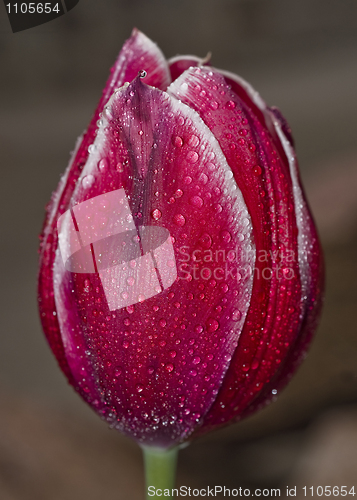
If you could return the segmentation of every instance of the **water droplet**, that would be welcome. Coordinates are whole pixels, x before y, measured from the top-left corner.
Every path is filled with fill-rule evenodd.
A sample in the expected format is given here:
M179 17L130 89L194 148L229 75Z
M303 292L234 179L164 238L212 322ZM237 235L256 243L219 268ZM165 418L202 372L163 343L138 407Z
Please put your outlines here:
M210 105L213 110L217 110L219 106L218 102L216 101L212 101Z
M167 323L165 319L163 318L159 321L159 325L162 327L165 327Z
M190 151L187 153L187 157L186 157L189 162L192 163L192 164L197 162L199 158L198 153L194 151Z
M113 116L109 108L107 107L105 107L103 113L109 120L112 120L113 118Z
M272 392L273 395L276 395L278 391L276 390L278 389L273 389Z
M170 354L169 352L171 358L175 358L177 354L177 352L173 350L171 352L170 350Z
M254 175L256 176L260 176L262 174L262 170L260 166L258 165L256 165L253 169Z
M234 321L238 321L240 320L242 316L241 312L237 309L232 312L232 320Z
M138 383L137 385L136 383L136 390L139 394L140 393L143 391L144 387L142 384Z
M209 318L206 324L207 328L207 331L211 333L215 331L219 328L219 322L216 320L212 318Z
M173 371L174 369L174 365L171 363L169 363L165 365L165 368L169 373Z
M189 146L193 147L197 147L198 146L200 142L198 137L195 135L191 135L188 141Z
M126 283L130 286L133 286L135 282L135 281L134 277L130 276L131 277L128 277L126 281L128 282Z
M138 133L140 136L143 136L144 133L143 130L139 130Z
M201 359L199 356L195 356L197 357L194 357L192 361L194 365L195 364L196 365L200 363Z
M141 78L145 78L147 75L147 71L145 70L141 70L138 72L138 76Z
M82 184L85 189L89 188L93 183L94 181L95 180L93 175L89 174L89 175L84 176L82 180Z
M203 233L200 238L199 241L200 244L205 248L210 248L212 244L212 240L211 236L207 233Z
M162 214L160 210L158 209L154 209L151 213L152 218L155 220L159 220L161 218Z
M259 361L256 359L254 359L251 366L253 370L257 369L259 366Z
M182 147L183 143L183 141L181 137L179 136L175 136L173 139L173 144L177 147Z
M208 176L206 174L202 173L201 173L198 180L204 185L207 184L208 180Z
M234 109L236 107L236 103L235 102L230 100L230 102L229 100L226 104L226 108L229 109Z
M183 196L183 191L181 189L177 189L174 195L176 198L179 198Z
M194 206L198 208L201 208L203 205L203 199L199 196L195 196L190 199L190 203Z
M224 242L227 243L231 241L231 235L229 231L225 230L221 232L221 237Z
M177 214L174 216L174 220L175 224L181 227L185 225L186 220L184 216L181 214Z
M191 184L192 182L192 177L188 176L187 175L184 179L184 183L187 185Z
M108 160L106 158L102 158L98 163L98 168L100 172L104 172L108 167Z

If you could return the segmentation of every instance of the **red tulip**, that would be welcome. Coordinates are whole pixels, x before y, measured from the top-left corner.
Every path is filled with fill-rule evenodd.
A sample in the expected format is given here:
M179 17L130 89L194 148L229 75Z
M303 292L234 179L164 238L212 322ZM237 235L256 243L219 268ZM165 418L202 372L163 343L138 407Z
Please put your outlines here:
M118 56L88 131L79 139L67 170L51 200L42 234L39 297L42 324L51 347L69 381L91 407L111 425L144 445L168 448L238 419L263 406L285 384L304 356L316 325L321 303L322 257L317 234L301 186L289 127L278 111L267 106L249 84L237 76L203 64L200 59L190 56L166 61L157 46L136 29Z

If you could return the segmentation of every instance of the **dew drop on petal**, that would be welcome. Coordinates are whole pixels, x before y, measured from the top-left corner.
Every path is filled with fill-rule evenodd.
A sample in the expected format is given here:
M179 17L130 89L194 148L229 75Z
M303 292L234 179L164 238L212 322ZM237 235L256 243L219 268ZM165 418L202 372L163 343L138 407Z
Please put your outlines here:
M161 218L162 214L160 210L158 209L154 209L151 213L152 218L155 220L159 220Z
M229 231L225 230L221 232L221 237L224 242L227 243L231 241L231 235Z
M207 331L211 333L215 331L219 328L219 324L218 321L212 318L209 318L206 324L207 328Z
M236 107L236 103L235 102L230 100L230 102L229 100L226 104L226 108L229 109L234 109Z
M197 147L199 144L199 138L195 135L191 135L189 138L188 142L189 146L193 147Z
M185 225L186 221L185 217L181 214L177 214L174 216L174 220L175 224L181 227Z
M238 321L240 320L242 316L241 312L237 309L232 312L232 320L234 321Z
M190 151L187 153L187 157L186 157L189 162L192 163L192 164L197 162L199 158L198 153L194 151Z
M135 279L131 276L129 277L128 277L126 281L128 282L126 283L130 286L133 286L135 282Z
M254 175L256 176L260 176L262 174L262 170L260 166L258 165L256 165L253 169Z
M183 139L179 136L175 136L173 139L173 144L177 147L182 147L183 143Z
M201 208L203 205L203 199L199 196L195 196L190 199L190 201L191 205L196 206L194 207Z
M94 180L94 176L90 174L85 176L84 176L82 180L82 184L84 188L88 188L93 184Z
M212 240L211 236L207 233L203 233L200 238L199 241L201 245L205 248L210 248L212 244Z
M106 158L102 158L98 163L98 168L100 172L105 172L108 167L108 160Z

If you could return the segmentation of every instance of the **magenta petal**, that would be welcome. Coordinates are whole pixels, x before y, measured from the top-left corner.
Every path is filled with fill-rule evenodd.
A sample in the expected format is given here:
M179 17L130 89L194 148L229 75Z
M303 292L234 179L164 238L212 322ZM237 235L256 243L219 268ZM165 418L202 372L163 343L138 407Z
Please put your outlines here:
M54 352L61 367L71 383L73 383L73 378L66 359L60 334L53 293L53 281L52 270L57 244L56 226L58 217L67 209L76 183L88 156L88 149L94 140L98 127L97 123L105 105L115 89L128 81L132 81L137 75L139 70L147 70L146 83L165 89L171 80L167 64L162 53L157 46L142 33L134 28L132 35L125 43L112 69L97 108L85 134L78 140L67 169L58 186L47 209L47 214L41 237L39 283L38 288L40 315L44 331L51 347Z
M254 96L256 100L251 106L251 97L247 92L244 99L230 89L221 75L215 70L202 68L187 71L169 87L168 92L180 99L198 112L217 139L233 172L251 215L257 255L251 304L238 346L216 400L206 417L200 432L221 425L238 416L257 398L264 386L280 372L280 365L299 335L306 305L304 274L304 268L299 259L303 252L298 236L300 223L295 197L296 185L286 161L286 155L274 129L275 138L269 133L274 125L272 115L263 108L256 112L259 95Z
M235 349L247 314L252 290L255 246L251 233L251 219L239 188L216 140L196 112L159 90L146 86L138 77L133 83L117 91L107 105L95 142L71 199L72 219L61 233L62 249L57 253L54 269L56 303L61 311L65 303L67 317L61 324L61 336L67 340L65 346L78 343L76 325L80 324L81 333L80 346L88 346L79 353L86 362L87 375L81 377L77 370L73 371L76 386L95 383L97 392L103 396L95 408L112 425L140 442L162 446L171 446L186 439L200 424L216 398ZM120 205L120 226L112 225L112 212ZM83 257L64 263L62 257L76 252ZM81 234L81 245L72 236L74 225ZM72 273L67 266L83 266ZM93 264L86 256L94 256Z

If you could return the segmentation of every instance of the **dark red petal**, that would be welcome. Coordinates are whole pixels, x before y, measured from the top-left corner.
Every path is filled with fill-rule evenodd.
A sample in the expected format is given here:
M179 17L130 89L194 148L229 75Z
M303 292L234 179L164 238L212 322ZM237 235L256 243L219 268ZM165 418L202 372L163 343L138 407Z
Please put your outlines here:
M315 225L308 206L300 180L297 161L290 136L286 129L286 120L280 117L277 119L275 111L272 118L278 136L285 151L288 160L294 188L294 194L299 232L299 261L302 285L303 306L300 321L300 329L295 341L291 346L288 353L283 362L279 371L262 392L244 412L242 416L247 416L271 401L275 396L286 384L305 357L314 332L315 332L322 307L324 284L324 266L323 255Z
M169 87L168 91L197 111L218 140L242 192L252 219L257 256L251 304L239 343L216 400L206 417L200 432L222 425L243 412L277 372L281 363L298 333L303 308L298 254L297 227L293 189L290 173L278 146L269 133L263 112L256 113L254 107L248 106L249 98L243 99L230 89L224 79L216 70L200 68L185 73Z
M42 232L41 238L39 283L38 290L40 315L44 331L51 347L62 369L72 384L73 380L66 359L60 334L53 293L53 280L52 271L57 243L57 233L56 226L58 217L67 209L76 183L88 156L88 149L93 142L98 128L97 123L105 105L115 89L121 86L127 81L132 81L137 75L139 70L147 70L145 81L149 84L165 89L170 81L170 77L168 67L163 55L159 48L141 32L134 29L132 35L125 43L112 69L97 108L86 132L77 142L75 150L71 158L69 165L56 190L47 209L47 213Z
M96 408L112 425L139 441L160 446L169 446L186 439L197 428L216 397L236 346L250 303L255 255L250 218L241 193L217 141L195 111L160 91L147 86L138 79L115 93L105 109L97 137L72 197L67 222L60 220L61 252L57 252L54 269L55 297L60 317L67 312L67 316L61 322L61 334L67 341L65 347L77 344L77 360L73 358L71 368L78 386L96 384L91 395L102 394L102 400ZM79 231L81 244L74 238Z
M168 63L171 75L171 80L174 81L185 71L191 67L206 65L210 65L210 53L204 59L191 55L181 56L177 56L172 58L168 60Z
M299 230L299 262L302 279L302 289L303 305L300 320L300 329L296 337L276 374L253 402L239 417L247 415L255 411L274 398L278 391L284 387L304 358L316 328L322 307L324 284L324 268L323 255L315 225L300 181L297 160L293 147L294 143L290 127L286 119L276 107L268 107L253 87L239 76L225 71L219 70L231 88L247 105L253 111L260 121L268 130L282 158L289 169L293 184L294 200Z

